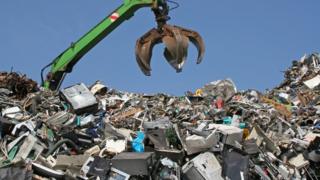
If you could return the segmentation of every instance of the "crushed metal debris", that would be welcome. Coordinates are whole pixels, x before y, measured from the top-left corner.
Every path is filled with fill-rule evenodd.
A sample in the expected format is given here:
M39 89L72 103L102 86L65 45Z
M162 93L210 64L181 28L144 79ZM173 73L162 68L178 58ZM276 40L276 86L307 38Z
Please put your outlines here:
M234 180L255 179L320 179L320 54L311 54L293 62L291 67L285 72L285 79L279 86L264 93L254 90L238 91L231 79L215 81L207 84L193 92L188 92L183 96L178 97L161 93L152 95L123 92L107 87L99 82L87 87L82 83L63 89L58 93L38 88L36 82L16 73L0 72L0 179L105 179L116 180L138 179L175 180L179 179L190 180L197 179L210 180L230 179Z

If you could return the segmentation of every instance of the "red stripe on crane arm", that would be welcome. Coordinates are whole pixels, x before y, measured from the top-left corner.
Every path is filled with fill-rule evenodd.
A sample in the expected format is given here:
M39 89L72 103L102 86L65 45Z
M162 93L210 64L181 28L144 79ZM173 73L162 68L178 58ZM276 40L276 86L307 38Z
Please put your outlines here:
M111 23L112 22L113 22L119 18L119 14L116 12L114 13L110 16Z

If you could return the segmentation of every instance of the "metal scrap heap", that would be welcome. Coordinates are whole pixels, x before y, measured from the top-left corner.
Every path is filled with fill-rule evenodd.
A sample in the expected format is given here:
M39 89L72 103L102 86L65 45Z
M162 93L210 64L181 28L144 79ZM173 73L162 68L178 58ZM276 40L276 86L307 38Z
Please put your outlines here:
M37 83L36 82L32 80L27 78L26 75L22 75L22 76L17 73L13 72L8 73L6 72L0 72L0 88L4 88L2 90L10 91L10 94L8 95L15 95L15 98L20 99L24 98L28 93L30 93L38 91Z
M292 66L285 72L285 80L277 87L264 93L254 90L238 91L231 79L214 81L193 92L188 92L179 97L165 94L151 95L123 92L107 87L98 81L90 86L80 83L56 92L49 91L38 88L35 82L15 73L0 73L0 179L96 179L125 180L129 179L182 180L212 180L229 179L233 180L258 179L270 180L277 179L320 179L320 54L312 54L293 62Z

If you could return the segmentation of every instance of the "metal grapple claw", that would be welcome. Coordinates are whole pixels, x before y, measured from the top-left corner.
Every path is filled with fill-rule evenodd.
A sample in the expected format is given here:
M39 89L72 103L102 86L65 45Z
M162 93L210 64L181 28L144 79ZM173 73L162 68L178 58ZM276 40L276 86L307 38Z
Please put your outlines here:
M152 29L145 34L140 38L137 41L135 50L136 54L136 59L139 66L142 71L145 75L150 76L151 74L151 69L150 65L152 54L152 50L155 45L161 42L165 44L164 55L167 61L177 72L181 72L183 66L186 60L188 52L188 48L189 40L197 47L198 51L198 55L197 64L199 64L203 58L205 47L204 43L201 37L197 32L176 26L172 26L165 23L160 29L155 29L157 28Z

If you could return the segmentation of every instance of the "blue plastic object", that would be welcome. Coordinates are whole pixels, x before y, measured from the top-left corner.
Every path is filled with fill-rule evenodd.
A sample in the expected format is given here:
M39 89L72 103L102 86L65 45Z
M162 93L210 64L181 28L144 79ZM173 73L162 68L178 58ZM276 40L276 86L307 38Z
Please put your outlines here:
M223 119L223 124L231 124L232 122L232 118L230 117L226 117L224 118Z
M138 131L140 132L137 132L137 136L132 142L132 148L134 152L144 152L144 145L143 141L144 142L145 135L142 131Z
M244 123L240 123L239 126L242 130L243 129L246 127L246 124Z
M80 126L81 122L81 118L78 116L77 115L75 119L76 121L76 125L79 126Z

